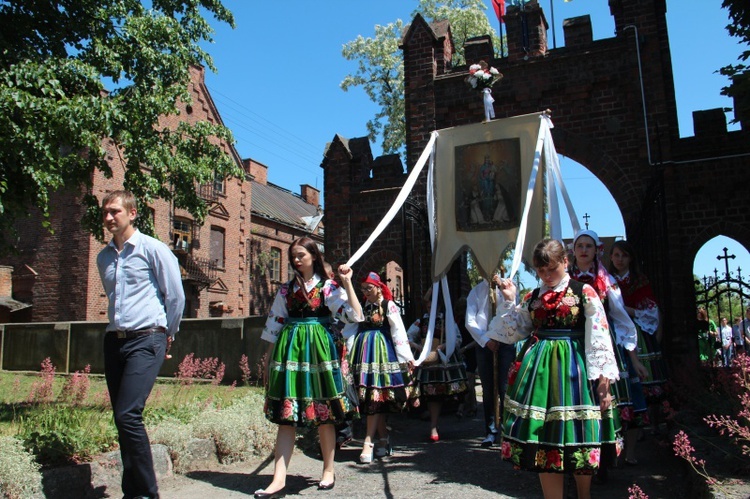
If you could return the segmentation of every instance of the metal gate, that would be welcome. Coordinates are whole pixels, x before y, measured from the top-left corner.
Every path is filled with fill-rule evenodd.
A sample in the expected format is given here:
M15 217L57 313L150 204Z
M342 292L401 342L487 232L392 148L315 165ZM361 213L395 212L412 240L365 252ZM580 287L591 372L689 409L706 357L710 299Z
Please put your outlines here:
M709 317L713 316L717 318L727 317L729 324L733 325L735 316L742 318L743 312L750 304L750 283L745 281L740 267L733 273L729 268L729 260L734 259L736 255L729 255L727 248L723 248L723 254L716 257L719 261L724 260L725 269L722 277L718 269L714 269L713 276L704 276L695 280L696 290L696 303L698 307L704 307L709 313ZM739 314L734 313L739 308Z

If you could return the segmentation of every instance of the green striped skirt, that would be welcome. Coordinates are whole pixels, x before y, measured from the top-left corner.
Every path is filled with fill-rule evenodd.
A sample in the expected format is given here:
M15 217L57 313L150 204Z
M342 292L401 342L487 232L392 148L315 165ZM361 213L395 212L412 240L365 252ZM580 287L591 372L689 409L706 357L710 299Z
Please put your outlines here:
M509 384L504 404L502 456L520 469L538 472L593 474L603 460L609 464L614 465L621 446L616 417L611 406L605 413L600 410L595 389L598 380L589 381L586 368L583 332L541 330L527 341L509 373Z
M279 334L269 364L269 371L264 412L267 419L273 423L300 426L316 426L320 424L337 424L352 418L356 411L345 395L344 385L337 350L332 335L327 328L328 322L327 318L289 318Z

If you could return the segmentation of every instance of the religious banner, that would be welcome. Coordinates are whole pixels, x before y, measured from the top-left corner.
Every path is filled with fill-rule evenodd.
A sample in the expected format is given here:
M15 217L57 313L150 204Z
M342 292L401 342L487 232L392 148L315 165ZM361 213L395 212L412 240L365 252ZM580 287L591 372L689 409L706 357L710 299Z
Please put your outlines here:
M516 244L520 234L529 242L523 246L523 257L530 263L535 244L544 237L544 168L540 166L541 146L545 140L551 140L546 123L539 123L547 118L537 113L441 130L438 130L431 187L434 198L435 239L433 246L433 279L438 279L446 273L455 259L465 250L471 250L483 276L491 275L500 262L501 255L508 245Z

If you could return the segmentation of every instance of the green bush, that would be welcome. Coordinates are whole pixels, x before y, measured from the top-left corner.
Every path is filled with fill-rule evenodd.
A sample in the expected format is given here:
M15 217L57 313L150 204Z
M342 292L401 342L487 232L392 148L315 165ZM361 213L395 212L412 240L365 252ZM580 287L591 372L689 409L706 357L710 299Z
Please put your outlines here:
M251 393L225 409L212 411L203 414L199 420L194 422L195 436L199 438L206 438L213 437L216 444L219 459L224 463L228 463L245 460L251 456L264 454L274 449L277 427L266 420L261 409L264 404L264 397L258 393Z
M13 437L3 435L0 439L0 495L5 498L12 499L29 497L42 491L42 478L39 464L34 460L34 456L23 448L22 443Z
M75 407L67 405L49 405L36 412L29 412L21 421L21 430L20 435L24 443L37 457L38 461L47 465L57 465L90 461L93 455L112 449L116 444L117 436L110 411L103 408L89 407Z

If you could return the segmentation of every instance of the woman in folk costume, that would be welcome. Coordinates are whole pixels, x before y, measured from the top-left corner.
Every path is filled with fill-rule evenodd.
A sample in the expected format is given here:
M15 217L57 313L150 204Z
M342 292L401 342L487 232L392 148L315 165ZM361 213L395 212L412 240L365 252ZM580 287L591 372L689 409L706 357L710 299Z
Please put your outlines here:
M597 234L590 230L582 230L576 234L573 244L574 257L570 271L571 278L590 285L595 289L604 305L610 327L610 331L620 372L620 381L614 385L614 396L625 435L626 464L636 464L635 449L639 429L648 424L647 405L640 380L647 378L649 374L637 356L637 345L638 339L635 325L626 311L622 296L615 280L599 262L599 255L603 248ZM603 481L607 479L606 466L600 468L599 480Z
M507 344L527 339L520 354L510 369L502 427L503 433L502 456L518 468L538 472L545 499L562 499L565 474L574 474L579 499L590 499L591 476L606 458L612 459L616 456L617 436L611 403L610 383L618 379L619 374L603 306L595 290L589 286L571 279L566 273L568 262L565 247L558 240L544 239L534 248L533 265L543 285L523 298L520 304L516 305L516 288L511 279L502 278L500 287L505 301L498 305L497 316L490 322L488 336Z
M616 241L610 251L610 273L615 277L621 290L626 311L636 325L638 333L638 357L649 372L649 379L641 381L650 410L654 426L658 425L660 411L657 407L665 401L664 386L667 380L666 364L662 356L661 345L660 313L648 278L642 273L633 246L626 241Z
M366 435L359 459L361 463L370 463L373 459L375 434L379 432L380 442L378 455L390 455L392 451L385 419L387 413L402 411L410 397L413 389L410 373L414 366L414 359L400 314L389 289L376 273L370 272L361 283L361 290L366 301L363 307L364 321L360 322L349 357L349 364L355 386L359 396L359 406L360 414L367 414Z
M443 403L450 398L464 393L467 388L466 381L467 377L465 365L460 357L459 350L462 339L457 326L452 355L444 363L441 355L447 350L446 345L447 338L446 334L443 313L437 312L431 352L417 369L415 376L422 400L427 402L430 418L430 433L427 441L434 443L440 441L438 423ZM432 291L431 288L426 294L423 300L426 312L423 318L414 322L407 332L410 344L414 347L416 351L421 352L428 333Z
M269 342L268 379L264 411L267 419L279 425L275 451L274 477L270 485L255 492L255 498L283 497L287 471L294 447L296 426L317 427L323 460L323 473L318 485L318 490L331 490L335 484L334 461L336 435L335 425L345 422L355 410L345 395L338 354L330 328L331 320L338 319L346 323L359 322L362 318L361 307L356 299L349 301L354 295L350 269L340 267L341 287L327 275L323 256L312 239L304 237L294 241L287 252L294 269L294 278L280 287L271 308L261 338Z

